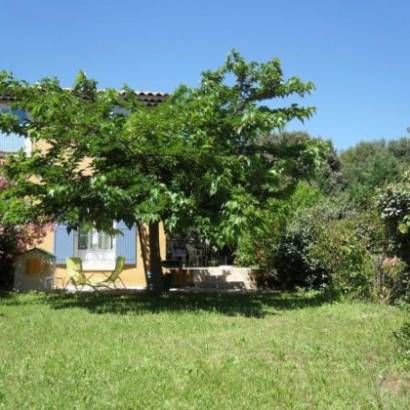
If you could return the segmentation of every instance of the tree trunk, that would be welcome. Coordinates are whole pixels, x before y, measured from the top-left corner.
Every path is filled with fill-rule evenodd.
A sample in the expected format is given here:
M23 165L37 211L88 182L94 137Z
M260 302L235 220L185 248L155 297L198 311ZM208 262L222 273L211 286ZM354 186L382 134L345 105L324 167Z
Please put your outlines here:
M137 225L139 241L142 255L144 272L147 285L149 284L149 263L147 255L150 253L146 250L149 244L147 243L148 239L148 235L146 231L145 227L142 226L141 223L137 222Z
M149 246L150 250L149 254L150 262L150 268L152 283L153 292L160 295L164 290L162 267L160 251L159 234L159 222L154 222L149 225Z

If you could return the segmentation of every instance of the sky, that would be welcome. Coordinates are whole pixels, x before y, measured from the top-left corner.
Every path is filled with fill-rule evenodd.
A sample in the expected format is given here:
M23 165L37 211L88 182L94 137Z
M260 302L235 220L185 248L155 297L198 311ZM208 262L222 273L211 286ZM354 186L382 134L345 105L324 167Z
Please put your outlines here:
M301 102L317 107L315 116L304 123L291 122L287 130L304 130L315 136L330 139L340 151L362 140L389 139L404 136L410 123L410 0L247 0L59 0L0 0L0 69L11 70L17 78L33 82L47 76L57 76L64 86L70 86L80 68L99 82L99 87L120 87L125 84L139 90L171 92L180 84L198 85L201 71L220 67L230 49L236 48L246 59L262 62L275 57L280 59L286 77L295 76L315 82L316 90Z

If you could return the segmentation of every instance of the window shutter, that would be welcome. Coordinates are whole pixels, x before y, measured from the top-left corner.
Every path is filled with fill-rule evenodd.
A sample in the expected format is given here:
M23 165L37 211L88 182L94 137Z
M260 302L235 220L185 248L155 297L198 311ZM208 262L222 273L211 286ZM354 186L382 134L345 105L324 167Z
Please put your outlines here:
M27 121L27 114L24 110L20 109L11 110L13 111L11 112L16 116L18 117L19 123L20 125L24 125Z
M56 264L65 264L65 259L68 257L72 257L74 252L74 236L73 231L67 232L67 226L62 224L56 225L54 236L55 234L54 241L54 253L56 257Z
M126 264L136 264L136 225L133 225L131 229L128 228L123 221L117 222L117 229L121 231L122 234L118 234L116 237L116 256L124 256L126 259Z

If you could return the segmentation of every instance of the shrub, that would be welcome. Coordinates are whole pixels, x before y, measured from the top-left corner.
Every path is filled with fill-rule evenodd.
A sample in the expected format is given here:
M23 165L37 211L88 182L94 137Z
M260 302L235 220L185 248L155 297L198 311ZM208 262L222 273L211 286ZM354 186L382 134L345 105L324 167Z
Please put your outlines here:
M259 219L261 223L254 226L242 233L238 242L239 246L236 252L236 262L241 265L258 267L260 281L266 286L272 286L289 289L295 286L304 286L305 283L303 262L298 261L299 255L292 239L287 241L287 226L293 219L296 212L310 207L321 199L322 195L319 188L300 181L291 197L285 201L281 200L272 201L270 209L264 211ZM281 276L282 270L280 265L282 261L286 265L294 267L295 273L290 275ZM301 264L303 269L298 269Z
M309 226L299 227L301 228L285 232L280 239L273 257L272 265L275 266L275 277L277 286L288 290L297 287L319 288L329 283L329 277L326 272L309 256L309 250L313 240L313 234Z
M406 262L409 267L410 263L410 173L405 173L401 182L389 186L378 196L377 201L378 208L385 225L388 241L388 245L386 249L387 253L391 256L397 255Z
M272 265L276 267L278 283L287 289L299 286L319 288L331 286L334 290L354 293L358 295L366 295L370 294L372 280L376 271L373 254L380 246L383 231L377 213L371 212L364 214L354 211L343 197L334 201L323 201L314 206L303 210L297 214L282 236L274 254Z
M260 223L250 226L245 230L241 232L238 242L238 246L236 253L235 263L245 266L256 266L267 271L272 269L270 258L275 251L275 247L282 229L286 222L286 209L279 204L272 204L272 210L265 210L259 217Z
M367 249L366 243L356 234L352 220L347 219L345 220L338 220L325 224L318 223L315 230L315 238L309 249L308 255L311 260L327 274L330 283L334 289L360 296L369 296L371 288L371 281L375 271L375 264L371 254Z
M8 288L12 285L14 273L14 265L16 256L20 253L32 247L43 239L47 228L47 225L42 226L42 224L19 224L4 223L0 225L0 288ZM0 175L0 191L7 186L6 180ZM0 222L2 218L2 213L0 208Z
M375 200L370 198L370 187L365 207L358 208L351 200L351 192L335 192L333 197L325 196L320 188L304 183L299 184L295 192L286 202L274 208L271 213L267 213L262 226L256 226L241 238L238 250L238 261L243 264L254 265L264 269L264 273L261 277L263 283L283 289L293 289L297 287L314 288L330 288L338 292L348 293L362 297L370 297L380 301L390 303L399 299L410 300L410 281L409 277L410 249L410 183L405 179L402 183L390 186ZM395 263L389 263L389 259L385 259L386 254L392 257L396 255Z
M380 265L378 274L375 279L374 288L374 292L376 299L386 303L391 303L400 300L410 302L410 276L407 265L404 261L397 257L388 257L384 259Z

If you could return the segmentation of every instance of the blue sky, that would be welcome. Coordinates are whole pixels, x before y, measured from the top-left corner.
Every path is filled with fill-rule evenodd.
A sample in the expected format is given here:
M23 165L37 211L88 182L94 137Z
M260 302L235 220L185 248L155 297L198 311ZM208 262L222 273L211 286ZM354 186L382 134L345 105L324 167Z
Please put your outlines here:
M315 82L317 89L305 102L317 107L317 114L305 124L291 124L289 129L303 129L314 135L332 139L338 149L343 149L359 141L403 136L410 125L410 0L295 0L291 1L261 0L133 0L72 0L68 1L46 0L0 0L0 69L12 70L18 78L34 81L46 76L58 76L64 86L70 85L78 70L83 69L103 87L120 87L125 83L139 90L154 90L170 92L181 83L196 85L202 69L219 67L230 49L236 48L248 59L264 61L274 57L280 57L286 76L294 75Z

